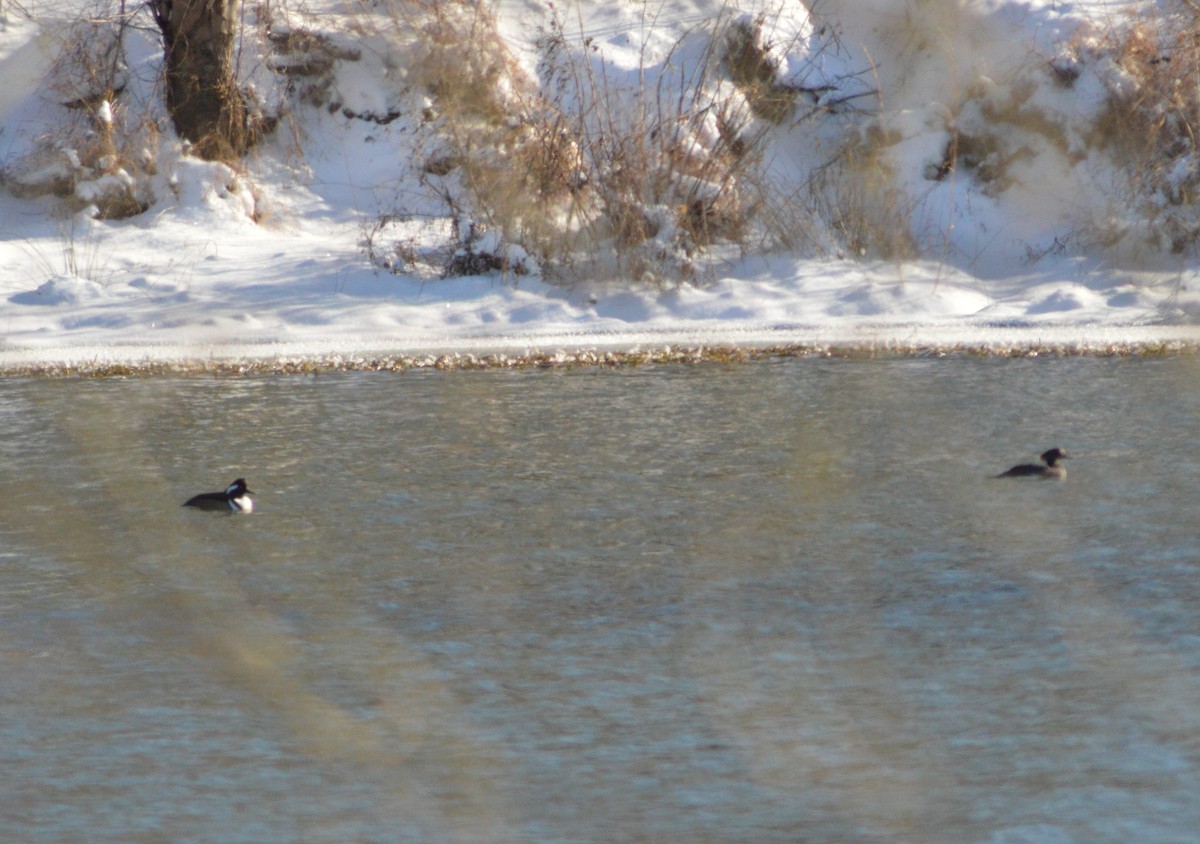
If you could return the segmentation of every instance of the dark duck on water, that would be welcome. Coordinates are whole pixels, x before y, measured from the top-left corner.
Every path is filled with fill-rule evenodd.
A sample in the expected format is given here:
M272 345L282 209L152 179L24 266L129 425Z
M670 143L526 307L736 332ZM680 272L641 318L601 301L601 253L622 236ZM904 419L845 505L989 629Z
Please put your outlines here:
M211 492L198 494L188 499L182 506L195 507L204 510L249 513L253 511L253 501L250 496L254 493L248 488L244 478L238 478L222 492Z
M1041 454L1042 464L1027 463L1016 466L994 477L1000 478L1013 477L1033 477L1045 479L1064 480L1066 476L1066 470L1064 466L1060 465L1058 461L1069 458L1066 452L1059 448L1053 448Z

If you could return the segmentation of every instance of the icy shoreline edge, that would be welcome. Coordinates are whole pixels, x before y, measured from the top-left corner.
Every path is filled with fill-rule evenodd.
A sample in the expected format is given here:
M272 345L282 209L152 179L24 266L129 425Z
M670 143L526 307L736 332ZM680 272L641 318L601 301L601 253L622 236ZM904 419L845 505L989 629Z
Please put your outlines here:
M599 367L610 368L672 363L733 363L804 358L877 359L923 358L1156 357L1200 355L1200 326L1061 326L1052 327L930 329L926 327L855 328L834 336L820 330L799 338L794 330L753 328L708 332L689 331L508 337L430 338L396 343L392 349L368 350L370 344L341 341L296 343L227 343L204 346L139 345L23 350L0 347L0 377L66 377L290 375L347 372L449 371Z

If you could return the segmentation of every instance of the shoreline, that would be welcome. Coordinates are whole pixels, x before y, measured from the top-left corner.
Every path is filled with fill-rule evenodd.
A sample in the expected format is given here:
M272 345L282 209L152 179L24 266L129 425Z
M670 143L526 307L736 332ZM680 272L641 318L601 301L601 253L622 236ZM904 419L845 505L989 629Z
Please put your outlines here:
M1000 344L988 343L789 343L777 345L662 345L621 350L586 348L572 350L474 353L462 351L414 353L344 353L163 359L146 357L141 360L39 361L0 363L0 378L99 378L144 377L237 377L311 375L350 372L472 371L601 368L626 368L663 364L746 363L792 359L829 359L862 360L1075 357L1116 358L1190 357L1200 355L1200 340L1146 340L1130 342L1086 342L1074 341Z

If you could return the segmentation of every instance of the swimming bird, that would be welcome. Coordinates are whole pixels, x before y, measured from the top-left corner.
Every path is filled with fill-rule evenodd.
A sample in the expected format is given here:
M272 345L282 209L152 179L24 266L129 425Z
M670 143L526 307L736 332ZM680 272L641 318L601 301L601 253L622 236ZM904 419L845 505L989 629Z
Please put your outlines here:
M214 511L241 512L249 513L253 511L253 500L249 497L254 494L248 488L244 478L238 478L222 492L216 492L202 493L189 498L182 506L196 507L200 509Z
M994 477L1000 478L1009 477L1037 477L1045 479L1051 479L1062 480L1066 478L1066 468L1058 463L1058 461L1069 457L1066 452L1059 448L1053 448L1039 455L1044 464L1027 463L1018 465Z

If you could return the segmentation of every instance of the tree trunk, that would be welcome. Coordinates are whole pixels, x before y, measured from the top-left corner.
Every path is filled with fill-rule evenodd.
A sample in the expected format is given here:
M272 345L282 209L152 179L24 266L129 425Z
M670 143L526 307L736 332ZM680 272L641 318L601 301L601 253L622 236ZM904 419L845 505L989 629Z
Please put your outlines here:
M247 122L247 108L238 90L233 70L234 37L238 0L150 0L149 4L163 39L165 56L166 102L178 136L192 143L194 154L209 160L234 161L250 147L252 138Z

